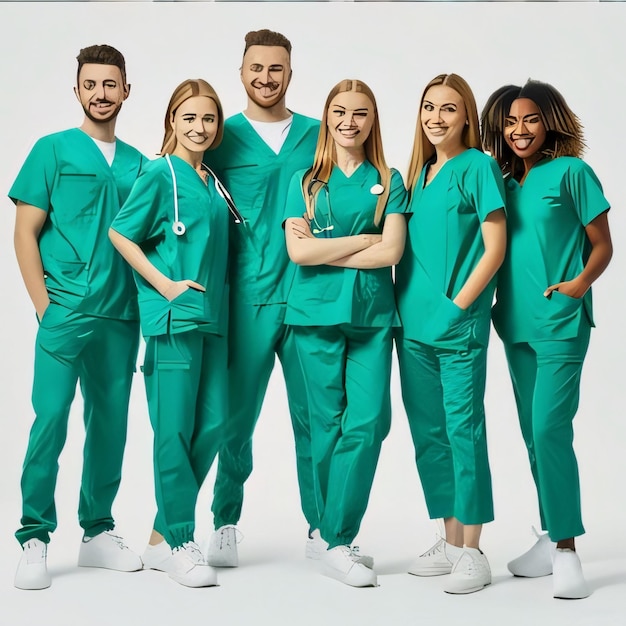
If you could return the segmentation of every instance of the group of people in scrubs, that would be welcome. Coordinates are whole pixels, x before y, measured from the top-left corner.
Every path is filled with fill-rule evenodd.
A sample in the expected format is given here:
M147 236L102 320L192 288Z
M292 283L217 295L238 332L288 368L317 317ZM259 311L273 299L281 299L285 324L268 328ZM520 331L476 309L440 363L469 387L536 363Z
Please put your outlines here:
M479 544L482 526L494 518L484 410L487 347L494 295L493 321L505 347L523 435L537 489L542 530L534 547L507 565L514 576L554 576L554 598L583 598L589 594L574 543L583 531L572 422L577 409L582 365L593 323L590 286L609 264L612 251L606 201L596 175L580 158L583 146L581 125L555 87L535 81L501 88L488 99L480 121L475 98L466 80L455 74L440 74L425 86L420 102L413 150L406 180L385 162L376 97L363 81L346 78L330 90L319 122L287 110L285 96L291 77L291 43L282 34L262 29L247 34L240 75L248 97L246 110L225 120L217 92L202 79L188 79L175 88L166 111L161 156L150 162L114 136L115 120L128 91L122 54L109 46L93 46L80 52L76 92L86 114L81 128L45 137L35 145L9 194L17 205L15 252L39 320L33 398L36 415L24 464L22 528L15 534L23 549L14 585L38 590L52 583L46 565L47 543L55 526L54 481L77 379L85 402L86 444L79 519L85 531L78 564L131 571L144 567L163 571L182 586L203 587L216 585L215 567L237 567L244 485L252 470L252 438L276 355L283 367L294 434L301 505L308 527L305 556L319 560L324 574L354 587L377 586L374 559L353 546L366 510L380 451L391 421L390 381L393 343L397 346L403 399L414 444L416 462L430 517L443 519L444 533L408 570L416 576L446 575L444 591L455 594L475 593L491 583L490 566ZM156 516L146 551L139 558L115 533L110 508L119 483L131 378L137 350L137 316L147 345L143 370L154 440ZM206 549L196 544L194 513L199 490L217 454L219 460L212 507L215 530Z

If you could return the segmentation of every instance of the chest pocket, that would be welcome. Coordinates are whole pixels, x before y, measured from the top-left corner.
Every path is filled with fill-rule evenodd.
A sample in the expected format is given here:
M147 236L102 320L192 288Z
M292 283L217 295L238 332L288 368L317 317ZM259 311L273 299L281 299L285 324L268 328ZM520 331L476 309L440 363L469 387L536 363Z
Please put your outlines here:
M98 205L97 200L101 190L102 183L95 174L89 173L67 172L59 174L58 182L52 197L52 206L59 223L70 223L76 220L92 219L97 213Z

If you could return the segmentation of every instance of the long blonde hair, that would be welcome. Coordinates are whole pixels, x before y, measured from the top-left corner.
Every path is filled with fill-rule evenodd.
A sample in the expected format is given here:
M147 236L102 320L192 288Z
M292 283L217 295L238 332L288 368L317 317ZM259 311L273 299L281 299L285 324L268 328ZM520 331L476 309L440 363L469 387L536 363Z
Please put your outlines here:
M338 94L351 91L363 93L369 98L374 107L374 119L372 128L369 135L364 144L366 158L379 172L381 184L384 190L378 198L373 222L378 226L381 222L390 191L391 172L385 161L381 136L377 105L373 92L365 83L359 80L344 79L332 88L327 98L324 109L312 168L305 175L302 183L308 218L313 219L315 212L315 202L320 189L328 182L336 160L336 153L335 144L330 134L327 123L328 110L332 101Z
M426 93L431 87L441 85L447 86L453 89L462 97L466 110L468 123L463 130L462 139L465 146L469 148L475 148L482 151L479 120L475 98L467 82L457 74L440 74L430 81L425 87L421 97L418 112L413 149L407 177L407 183L411 192L417 183L424 165L435 153L435 149L426 136L422 128L421 111Z
M217 94L211 85L202 79L187 79L177 86L172 95L167 108L164 121L164 137L162 146L159 153L161 156L172 153L176 147L177 143L176 137L172 126L172 122L177 109L187 100L193 97L200 96L207 96L215 102L218 112L218 130L215 138L208 150L212 150L218 147L221 142L223 135L224 117L221 103Z

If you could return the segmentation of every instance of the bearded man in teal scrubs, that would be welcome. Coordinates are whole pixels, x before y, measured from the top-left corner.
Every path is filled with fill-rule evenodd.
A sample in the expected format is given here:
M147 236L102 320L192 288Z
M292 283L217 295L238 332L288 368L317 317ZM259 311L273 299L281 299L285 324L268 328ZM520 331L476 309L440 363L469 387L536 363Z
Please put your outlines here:
M80 50L75 94L85 112L82 126L43 137L34 145L8 195L16 204L15 249L20 270L40 323L36 341L32 400L36 416L32 426L21 479L23 505L21 527L15 535L24 549L15 578L15 586L26 590L50 587L51 579L46 567L47 545L57 524L54 496L59 456L65 444L70 407L79 381L84 400L85 444L78 517L85 534L79 552L78 565L128 571L142 569L141 558L126 547L121 538L111 533L115 524L110 510L119 486L126 435L129 397L139 338L136 293L130 269L108 240L108 228L129 193L145 159L137 150L115 138L116 117L130 92L123 55L110 45L96 45Z
M319 523L313 492L309 424L306 402L306 393L291 331L283 325L287 295L295 266L290 266L281 226L289 182L294 172L311 167L320 122L287 110L285 103L285 94L291 78L291 42L281 34L266 29L246 34L241 76L248 98L246 110L226 120L223 141L217 149L206 153L205 160L225 183L245 221L243 227L231 228L230 253L229 409L224 442L221 448L212 508L216 530L211 539L208 558L212 566L238 566L236 525L241 515L244 483L252 471L252 436L262 406L268 383L277 355L283 367L295 440L301 505L309 527L306 555L314 558L323 545L315 532Z

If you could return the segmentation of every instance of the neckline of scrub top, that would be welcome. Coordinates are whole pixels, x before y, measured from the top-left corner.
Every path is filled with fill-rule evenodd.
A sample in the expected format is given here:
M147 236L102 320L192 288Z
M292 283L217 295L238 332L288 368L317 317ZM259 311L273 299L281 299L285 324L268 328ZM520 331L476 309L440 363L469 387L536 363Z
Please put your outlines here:
M537 168L541 165L555 160L549 157L544 156L532 165L525 178L523 183L521 183L511 175L510 178L520 189L524 187L528 183L529 178L536 168Z
M193 166L193 165L181 157L170 152L170 158L174 158L179 161L183 163L190 169L191 169L196 176L204 188L208 187L208 179L210 178L210 174L211 173L207 172L207 179L205 182L204 180Z
M428 169L433 163L432 158L428 160L424 166L422 171L422 175L421 188L425 189L431 185L448 164L456 159L461 156L467 153L471 148L467 148L451 158L446 160L443 164L439 170L432 179L428 182L426 182L426 174ZM433 156L436 157L436 154Z
M367 158L363 158L365 159L354 169L350 175L348 175L335 163L333 166L333 170L337 170L346 180L351 180L358 174L361 169L363 165L367 160Z
M264 160L270 156L274 158L280 158L284 153L291 152L293 148L293 144L297 141L297 131L299 130L302 117L289 109L287 109L293 118L285 139L278 154L273 151L254 128L244 113L240 112L238 115L243 126L246 127L256 143L262 146L265 153Z
M91 151L97 153L100 166L105 167L107 172L111 172L118 159L119 149L119 142L116 136L115 139L115 156L110 166L104 155L91 136L82 129L78 127L74 130L78 131L79 135L85 138L91 147Z

